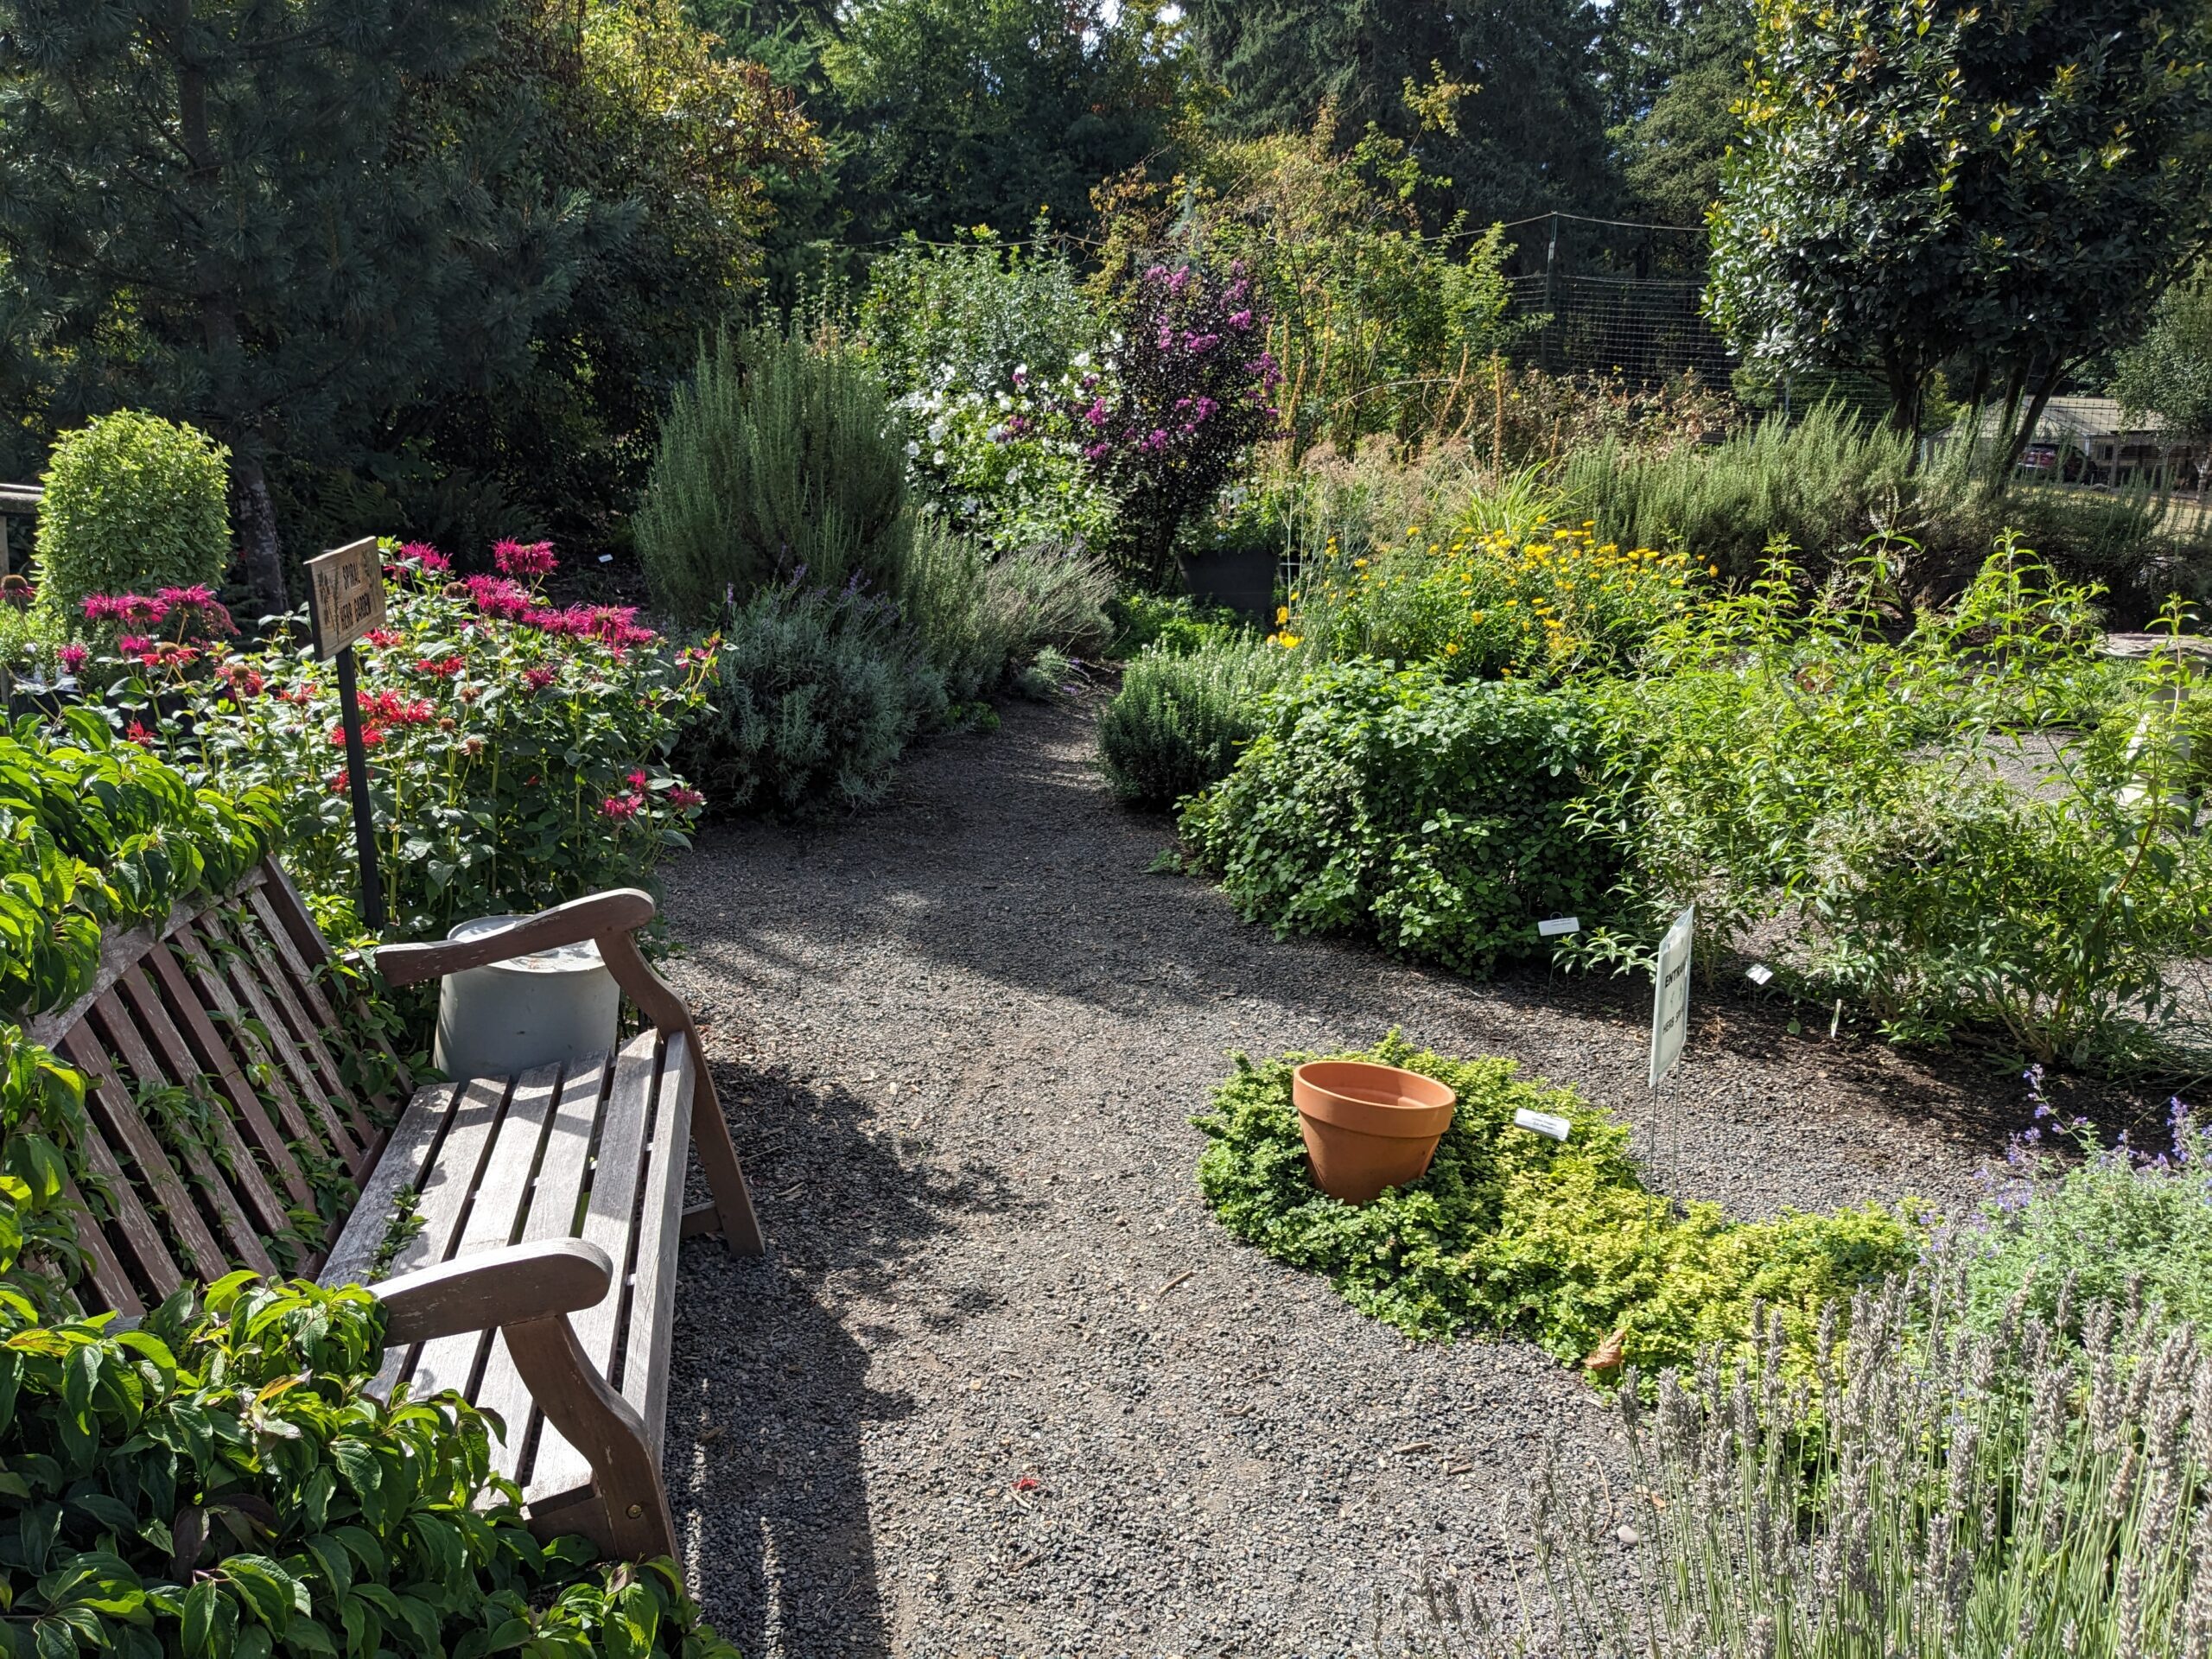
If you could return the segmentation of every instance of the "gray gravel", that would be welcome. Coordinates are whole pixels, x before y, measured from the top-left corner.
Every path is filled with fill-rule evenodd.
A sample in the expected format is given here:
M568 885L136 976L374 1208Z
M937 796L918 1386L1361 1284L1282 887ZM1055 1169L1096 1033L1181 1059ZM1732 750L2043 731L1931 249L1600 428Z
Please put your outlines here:
M1517 1535L1510 1511L1555 1428L1599 1451L1611 1420L1578 1377L1517 1340L1416 1345L1348 1309L1321 1281L1268 1262L1211 1223L1192 1176L1202 1137L1187 1125L1236 1047L1255 1052L1370 1042L1393 1023L1443 1051L1516 1054L1531 1070L1641 1117L1649 987L1532 975L1481 986L1395 963L1355 943L1273 939L1198 880L1144 874L1169 827L1115 805L1091 772L1090 707L1012 709L1001 733L941 740L912 756L890 804L824 830L744 827L713 831L668 872L677 984L698 1011L771 1243L765 1260L734 1262L709 1239L683 1247L665 1459L695 1585L713 1619L753 1659L855 1655L1333 1655L1374 1650L1370 1621L1426 1575L1510 1592ZM1915 1194L1948 1205L1972 1198L1974 1173L2025 1116L2016 1085L1955 1060L1938 1071L1815 1020L1793 1037L1787 1010L1732 987L1694 1005L1668 1186L1744 1214Z

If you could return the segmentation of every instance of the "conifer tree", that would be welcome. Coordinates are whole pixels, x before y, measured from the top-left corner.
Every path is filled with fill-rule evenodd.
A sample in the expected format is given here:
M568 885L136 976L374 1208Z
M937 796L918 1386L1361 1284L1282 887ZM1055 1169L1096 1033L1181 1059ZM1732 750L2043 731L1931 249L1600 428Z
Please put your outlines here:
M526 111L460 124L435 89L494 50L503 0L0 0L0 236L18 311L37 327L57 425L124 404L203 426L230 447L247 582L264 608L283 608L287 582L266 474L273 457L342 461L365 425L436 377L495 378L527 351L534 322L564 292L587 213L581 201L536 188L528 174Z

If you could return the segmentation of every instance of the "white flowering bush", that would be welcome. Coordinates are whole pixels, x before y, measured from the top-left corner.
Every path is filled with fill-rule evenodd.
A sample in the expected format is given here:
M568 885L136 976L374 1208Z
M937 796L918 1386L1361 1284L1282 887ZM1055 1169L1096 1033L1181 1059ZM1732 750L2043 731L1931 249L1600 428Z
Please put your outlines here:
M999 552L1049 543L1099 545L1114 524L1115 494L1086 462L1083 446L1090 440L1074 412L1096 400L1106 383L1102 325L1071 261L1057 251L1006 243L987 230L950 248L906 242L876 264L857 319L861 348L892 391L905 425L909 481L918 501L952 527Z

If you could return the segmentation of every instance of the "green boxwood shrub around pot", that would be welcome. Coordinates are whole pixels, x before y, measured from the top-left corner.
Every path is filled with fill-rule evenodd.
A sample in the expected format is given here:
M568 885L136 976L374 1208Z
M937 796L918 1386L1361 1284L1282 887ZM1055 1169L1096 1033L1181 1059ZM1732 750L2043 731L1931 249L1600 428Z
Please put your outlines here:
M1353 1306L1417 1338L1492 1332L1527 1337L1564 1361L1580 1361L1621 1332L1620 1359L1647 1375L1691 1361L1704 1344L1748 1340L1755 1303L1776 1310L1801 1353L1815 1341L1823 1306L1916 1261L1922 1241L1915 1214L1871 1205L1821 1215L1788 1211L1768 1221L1731 1223L1713 1204L1691 1203L1678 1216L1670 1199L1645 1189L1630 1159L1629 1128L1570 1090L1523 1079L1509 1058L1454 1059L1418 1049L1394 1033L1372 1051L1344 1055L1288 1054L1259 1063L1243 1058L1196 1123L1209 1139L1198 1168L1202 1194L1229 1231L1288 1264L1325 1274ZM1375 1060L1438 1079L1458 1092L1458 1109L1426 1175L1357 1207L1326 1197L1312 1180L1291 1090L1295 1066L1324 1057ZM1515 1126L1514 1112L1523 1108L1570 1121L1564 1143Z

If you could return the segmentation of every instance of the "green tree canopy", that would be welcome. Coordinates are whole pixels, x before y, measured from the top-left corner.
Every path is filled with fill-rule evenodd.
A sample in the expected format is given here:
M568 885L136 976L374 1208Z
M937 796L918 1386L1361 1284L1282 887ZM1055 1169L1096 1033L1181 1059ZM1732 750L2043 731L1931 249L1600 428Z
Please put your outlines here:
M1669 4L1662 0L1624 0L1614 10L1605 47L1611 137L1616 148L1630 213L1673 225L1700 226L1720 193L1723 156L1739 137L1742 124L1735 106L1748 91L1753 30L1748 0L1694 0L1694 3Z
M2112 391L2132 413L2156 413L2178 430L2197 439L2212 435L2212 263L2201 259L2187 276L2170 288L2157 304L2144 337L2119 353Z
M1424 175L1449 182L1440 193L1423 192L1440 221L1462 210L1478 223L1514 219L1547 210L1605 211L1616 192L1607 158L1595 54L1599 11L1583 0L1192 0L1184 8L1199 67L1229 90L1224 120L1238 137L1305 130L1325 104L1333 106L1344 133L1358 136L1370 123L1412 145ZM1408 87L1435 85L1465 89L1449 122L1428 118L1404 96Z
M243 5L213 0L0 0L0 238L22 315L35 325L52 417L58 424L119 405L140 405L204 426L232 448L248 575L263 604L282 607L286 582L264 468L271 454L346 455L368 416L414 394L432 374L496 376L526 353L537 321L565 296L587 216L575 200L501 188L524 162L518 124L436 121L435 93L494 50L499 0L302 0Z
M2043 0L1995 9L1930 0L1759 0L1758 57L1744 147L1731 159L1715 222L1710 302L1718 321L1747 354L1780 366L1869 371L1888 385L1897 425L1917 432L1932 377L1948 365L1976 404L2002 410L1995 468L2007 471L2052 392L2086 362L2133 336L2170 275L2202 244L2212 209L2212 73L2208 73L2208 13L2201 4L2172 10L2161 0Z

